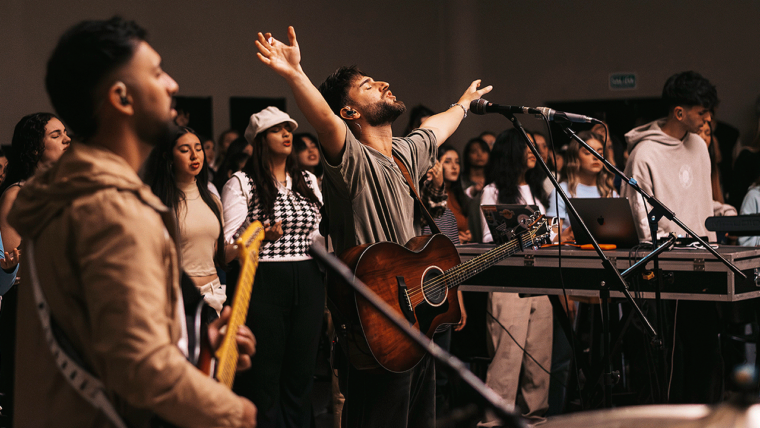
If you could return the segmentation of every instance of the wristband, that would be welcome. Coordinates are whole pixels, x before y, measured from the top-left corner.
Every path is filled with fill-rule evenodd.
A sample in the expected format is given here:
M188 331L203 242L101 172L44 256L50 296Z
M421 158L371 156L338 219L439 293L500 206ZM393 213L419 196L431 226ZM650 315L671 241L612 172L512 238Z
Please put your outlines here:
M458 106L462 108L464 112L464 114L463 119L467 117L468 112L467 108L463 105L459 103L454 103L449 106L449 109L455 106Z

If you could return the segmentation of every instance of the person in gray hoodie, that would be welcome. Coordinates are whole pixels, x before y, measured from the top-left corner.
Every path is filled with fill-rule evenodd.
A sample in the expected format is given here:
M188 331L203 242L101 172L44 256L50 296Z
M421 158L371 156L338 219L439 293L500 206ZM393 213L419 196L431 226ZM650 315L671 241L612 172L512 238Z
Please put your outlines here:
M713 215L712 189L710 178L710 160L706 144L698 134L703 124L711 121L711 110L718 104L717 91L709 81L696 72L688 71L671 76L664 86L662 98L668 109L667 117L633 129L625 135L630 154L625 173L637 180L641 188L658 199L671 209L682 222L700 236L708 236L710 241L716 241L715 233L707 231L704 224L706 218ZM637 226L638 236L642 242L652 242L647 213L652 207L644 203L643 198L630 186L623 184L620 195L629 199ZM683 237L687 233L668 219L661 218L658 225L657 236L664 237L671 232Z
M707 231L704 225L705 219L713 214L710 158L705 142L698 134L703 125L711 121L711 110L718 104L717 91L711 83L696 72L688 71L671 76L664 86L662 99L669 109L667 117L636 128L626 134L630 154L625 173L638 181L640 186L670 208L683 223L700 236L708 236L710 241L716 241L715 233ZM678 301L664 304L664 323L672 325L677 344L667 352L672 358L671 376L673 383L666 397L659 398L664 402L715 403L723 400L723 362L720 343L721 320L714 302ZM652 242L646 214L652 207L644 205L642 197L625 183L621 188L621 195L630 198L640 240ZM669 220L662 218L658 224L657 236L662 238L671 232L684 237L686 232Z

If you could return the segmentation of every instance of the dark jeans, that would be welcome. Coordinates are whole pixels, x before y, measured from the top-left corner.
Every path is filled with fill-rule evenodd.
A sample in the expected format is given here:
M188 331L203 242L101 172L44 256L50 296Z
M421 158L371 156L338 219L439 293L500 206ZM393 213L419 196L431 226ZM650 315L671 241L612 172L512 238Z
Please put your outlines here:
M311 415L311 392L324 310L325 292L321 273L315 260L295 262L261 262L256 273L249 312L246 324L256 337L257 351L252 361L252 368L237 375L233 390L240 395L248 398L258 407L258 427L309 427Z
M426 355L421 362L411 370L403 373L392 373L382 369L368 370L358 370L349 365L347 372L342 369L341 376L348 375L345 407L343 411L345 418L345 428L435 428L435 363L431 355Z

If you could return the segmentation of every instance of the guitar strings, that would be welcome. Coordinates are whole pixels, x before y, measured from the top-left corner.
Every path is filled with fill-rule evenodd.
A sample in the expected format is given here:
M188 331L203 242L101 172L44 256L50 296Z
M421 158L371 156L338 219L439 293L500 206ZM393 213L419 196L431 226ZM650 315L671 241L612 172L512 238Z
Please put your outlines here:
M507 252L517 249L518 245L513 240L495 249L490 252L484 253L472 259L467 263L458 265L448 270L442 275L436 277L425 283L417 290L412 291L408 293L410 297L422 293L426 290L430 292L440 291L442 287L446 286L447 279L454 276L458 276L466 270L471 271L471 267L478 269L484 267L488 267L492 263L494 254L500 256ZM525 234L519 237L524 241Z
M480 273L477 269L489 267L499 261L494 261L493 255L498 253L499 256L514 249L513 255L519 245L513 240L491 251L478 256L466 263L458 265L448 270L441 275L424 284L417 290L407 292L411 302L412 297L417 297L421 292L423 295L411 303L415 306L423 301L425 292L436 292L447 286L446 284L448 279L456 275L457 277L464 271L471 271L471 265L476 267L476 274ZM523 242L523 248L533 245L536 235L534 231L530 231L517 237Z
M442 275L435 278L427 283L423 283L422 287L410 294L416 297L419 293L423 293L422 299L417 299L415 305L421 303L424 298L424 292L437 292L446 286L449 278L456 277L457 282L461 282L460 274L463 274L471 276L480 272L498 262L493 255L498 253L497 258L507 253L513 254L520 249L514 240L490 252L482 254L478 256L466 264L459 265L447 271ZM518 237L523 243L522 248L533 245L535 238L535 233L531 231ZM473 275L469 275L473 270L471 266L475 267Z
M424 282L418 290L411 291L407 293L411 303L414 307L425 300L425 293L435 293L447 287L448 278L457 277L463 273L472 272L474 266L475 274L480 273L479 269L483 268L487 268L498 262L493 256L496 255L500 256L514 250L513 255L520 246L516 243L515 239L493 250L482 254L472 259L466 263L458 265L446 271L428 282ZM523 244L522 248L533 244L536 235L534 231L530 231L517 237Z

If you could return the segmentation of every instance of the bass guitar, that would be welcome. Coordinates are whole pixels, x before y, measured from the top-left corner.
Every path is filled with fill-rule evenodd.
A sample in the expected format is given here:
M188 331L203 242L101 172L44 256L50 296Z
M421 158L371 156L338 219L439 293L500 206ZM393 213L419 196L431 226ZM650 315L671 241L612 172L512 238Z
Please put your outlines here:
M236 337L239 326L244 325L247 316L255 274L258 264L259 249L265 235L264 227L258 220L248 225L245 229L237 238L235 242L241 267L236 290L232 302L232 313L226 327L221 344L214 354L209 343L207 333L208 326L203 315L205 303L201 299L195 311L195 315L188 325L188 331L191 336L190 340L194 345L190 347L190 361L196 365L199 370L231 389L234 381L239 355L236 342ZM152 428L176 428L176 426L154 415L148 424Z
M519 226L511 230L509 236L514 236L505 243L462 264L456 246L445 236L440 234L412 238L405 246L389 242L362 245L346 250L339 258L354 272L355 278L359 279L390 305L412 325L431 338L440 325L458 323L461 315L457 291L458 285L507 257L528 248L536 248L549 240L549 232L543 215L534 215L526 228ZM391 372L402 372L411 369L423 358L425 351L406 337L365 299L354 294L350 286L340 281L328 281L328 296L341 323L359 322L367 342L354 344L360 348L367 346L375 361Z

